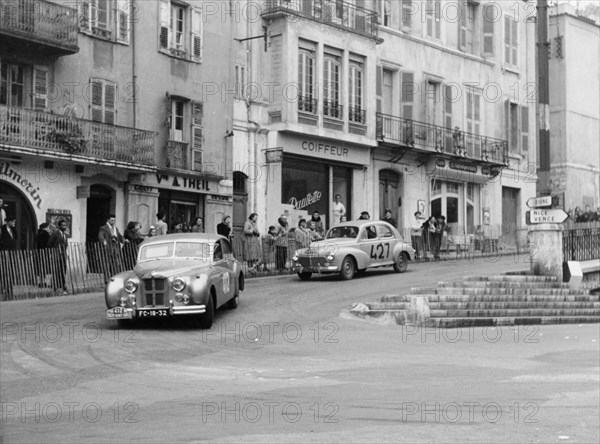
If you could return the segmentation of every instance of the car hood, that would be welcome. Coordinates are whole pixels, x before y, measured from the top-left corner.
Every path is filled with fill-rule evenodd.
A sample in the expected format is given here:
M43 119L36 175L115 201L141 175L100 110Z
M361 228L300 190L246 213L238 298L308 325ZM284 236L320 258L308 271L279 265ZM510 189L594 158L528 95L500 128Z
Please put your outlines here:
M354 238L349 239L339 238L333 238L311 243L310 247L299 250L298 253L302 254L307 252L307 250L311 250L311 252L326 255L324 254L335 253L341 249L350 246L356 246L358 241Z
M206 261L190 259L167 259L165 260L152 260L139 263L134 267L134 273L140 278L153 276L166 278L178 275L183 275L189 273L196 273L201 272L210 267L210 262Z

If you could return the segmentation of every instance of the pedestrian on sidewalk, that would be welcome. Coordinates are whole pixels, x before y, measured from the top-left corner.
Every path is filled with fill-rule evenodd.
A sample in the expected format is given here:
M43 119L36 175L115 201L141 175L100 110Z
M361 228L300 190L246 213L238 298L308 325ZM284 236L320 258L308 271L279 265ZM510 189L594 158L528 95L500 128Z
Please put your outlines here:
M191 232L198 233L204 233L204 222L202 217L197 217L191 228Z
M35 268L38 281L38 287L46 287L46 278L49 261L49 258L45 251L49 248L49 242L51 235L49 227L49 223L45 222L39 225L38 231L35 237Z
M125 266L127 270L132 270L135 266L139 245L145 240L141 233L141 224L136 221L130 221L124 233L124 240L130 241L123 246L123 251Z
M52 284L54 291L62 291L63 294L67 294L66 280L67 260L67 249L68 245L67 230L67 222L62 219L57 222L57 228L51 235L48 243L48 247L54 250L54 261L55 269L53 275Z
M414 218L411 224L411 239L412 245L415 250L415 258L418 259L421 257L423 248L422 229L423 221L421 217L421 212L418 211L414 213Z
M294 235L296 244L296 249L305 248L309 247L312 239L312 235L310 231L307 226L306 220L303 218L298 221L298 226L295 231Z
M318 211L314 210L310 221L315 223L315 229L322 238L324 235L325 230L323 222Z
M168 232L168 224L164 221L165 217L166 217L164 212L158 212L156 216L157 218L157 222L155 225L157 233L156 235L166 235Z
M392 213L391 209L386 209L385 212L385 217L381 220L390 224L396 228L398 228L397 221L392 217Z
M260 233L257 223L258 215L257 213L252 213L244 224L244 236L245 240L244 244L245 252L245 256L248 263L248 267L256 267L260 261L262 249L261 250Z
M3 295L3 300L8 300L13 298L13 283L16 277L16 265L11 261L15 260L9 252L16 250L17 243L15 238L17 237L15 228L16 224L16 218L9 216L5 219L5 224L0 227L0 263L2 272L0 272L0 291Z
M445 216L440 215L436 222L436 226L434 234L434 257L436 260L440 260L440 251L444 237L444 234L446 234L446 227Z
M100 227L98 238L103 249L103 254L102 258L104 266L104 270L105 284L109 281L110 277L120 272L122 268L122 254L121 250L125 241L122 235L116 226L116 218L114 214L111 214L107 219L106 224Z
M271 265L275 263L276 248L277 234L277 229L274 225L270 225L268 229L267 235L265 236L265 240L263 248L263 262L266 269L272 268Z
M423 256L427 258L427 253L433 253L434 250L433 245L434 239L434 235L436 231L436 217L432 216L423 223L422 227L423 233L423 237L424 251Z
M287 214L282 214L278 220L276 227L276 247L275 256L276 266L277 270L281 271L286 269L287 259L287 254L289 239L289 225L287 221Z

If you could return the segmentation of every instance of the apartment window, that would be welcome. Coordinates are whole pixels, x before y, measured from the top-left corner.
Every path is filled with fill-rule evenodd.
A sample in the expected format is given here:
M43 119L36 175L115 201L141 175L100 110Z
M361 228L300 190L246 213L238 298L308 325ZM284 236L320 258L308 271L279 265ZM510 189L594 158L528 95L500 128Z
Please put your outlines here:
M48 70L46 66L37 66L37 65L33 67L33 108L39 110L44 110L48 108Z
M512 16L504 16L504 64L514 68L518 67L518 23Z
M391 0L384 0L379 2L379 12L378 10L380 24L387 27L390 27L392 18L391 11Z
M314 99L314 80L315 58L314 51L310 51L305 49L300 49L299 53L298 72L298 110L312 113L316 113L316 102Z
M486 4L483 8L483 16L482 14L483 22L483 57L494 57L494 29L496 20L495 16L496 12L495 4Z
M402 19L402 26L403 30L410 30L411 26L412 26L412 22L411 18L414 13L413 8L415 8L415 5L412 0L402 0L402 9L401 13Z
M393 113L394 103L394 71L386 69L383 69L382 73L383 99L383 113L390 115L395 114Z
M127 0L114 2L111 0L83 0L79 3L80 13L80 28L82 32L106 39L113 40L122 43L128 44L130 39L130 14L132 2Z
M415 89L414 78L414 73L404 72L402 74L402 89L401 93L402 107L402 118L413 120L413 110Z
M197 62L201 62L202 52L202 21L201 10L166 0L160 0L160 22L159 45L161 51L177 57L189 59Z
M529 109L525 106L520 106L514 102L506 101L506 137L509 142L509 148L511 152L516 153L528 151L529 137Z
M463 6L460 15L459 42L459 49L465 52L472 54L474 53L474 34L477 10L476 10L477 6L469 1L465 1L462 6Z
M364 91L363 84L363 64L354 61L350 63L349 74L349 121L364 124L365 122L365 111L363 108L363 95Z
M425 8L426 18L426 36L437 39L441 39L441 0L426 0Z
M476 134L476 135L480 134L481 118L481 91L471 87L467 87L466 94L466 121L467 127L466 131L469 133Z
M245 78L246 74L245 70L245 66L241 65L235 65L235 97L244 99L246 80Z
M115 118L116 112L115 108L116 86L114 82L102 79L91 79L91 91L92 95L91 106L91 120L98 122L106 123L111 125L115 124Z
M1 72L0 89L0 104L9 106L18 107L24 106L24 67L21 65L2 63L0 68Z
M339 56L325 54L323 80L324 84L323 99L323 112L325 116L337 118L341 118L340 93L340 83L341 65Z

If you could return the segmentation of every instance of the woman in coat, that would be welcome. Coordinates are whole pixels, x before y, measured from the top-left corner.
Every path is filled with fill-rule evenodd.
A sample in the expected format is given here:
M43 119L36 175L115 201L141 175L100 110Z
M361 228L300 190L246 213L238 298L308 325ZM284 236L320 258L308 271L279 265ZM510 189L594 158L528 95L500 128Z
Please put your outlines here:
M245 249L247 262L249 267L255 267L260 260L262 251L260 237L260 233L257 224L258 213L252 213L244 225Z
M311 243L312 238L312 234L308 228L306 220L302 218L299 222L294 234L296 245L296 249L305 248L309 247Z
M223 215L222 223L218 224L217 227L217 233L225 237L229 240L231 241L232 234L231 225L231 216L227 215L225 215L224 217Z

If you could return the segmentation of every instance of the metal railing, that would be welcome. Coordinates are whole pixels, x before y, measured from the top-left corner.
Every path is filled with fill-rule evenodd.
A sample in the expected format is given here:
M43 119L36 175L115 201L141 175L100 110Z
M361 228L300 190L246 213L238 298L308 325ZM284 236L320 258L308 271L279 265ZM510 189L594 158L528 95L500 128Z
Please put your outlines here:
M317 100L310 96L306 96L298 95L298 110L302 112L308 112L306 113L316 114L317 110Z
M189 159L189 154L188 143L179 141L169 140L167 143L167 167L172 168L186 170L192 170Z
M155 132L107 124L22 108L11 107L0 105L0 143L16 147L20 149L28 149L36 151L49 151L103 161L115 161L138 165L154 166Z
M508 164L508 141L462 131L456 128L448 128L427 123L380 113L377 113L377 138L383 141L418 149L440 153L444 153L466 158L504 165Z
M262 16L270 16L282 12L308 18L315 21L332 25L350 31L373 38L377 38L378 34L378 16L377 12L362 8L340 0L266 0L266 8Z
M594 228L580 228L570 229L563 231L563 241L562 245L563 251L563 261L586 261L600 258L600 224L596 224Z
M323 100L323 112L324 116L337 119L343 119L343 106L337 101Z
M42 42L51 45L57 45L61 47L70 47L76 53L78 44L78 17L75 9L44 0L3 0L0 9L0 30L7 33L25 35L33 40Z
M366 110L359 106L350 106L348 109L348 113L349 121L352 122L360 124L366 124Z

